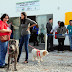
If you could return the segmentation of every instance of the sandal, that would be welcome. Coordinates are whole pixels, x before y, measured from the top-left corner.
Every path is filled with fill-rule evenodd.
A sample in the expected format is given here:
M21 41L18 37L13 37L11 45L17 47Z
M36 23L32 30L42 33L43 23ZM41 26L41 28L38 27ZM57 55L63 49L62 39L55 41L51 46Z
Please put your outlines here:
M24 64L28 63L28 61L24 61Z

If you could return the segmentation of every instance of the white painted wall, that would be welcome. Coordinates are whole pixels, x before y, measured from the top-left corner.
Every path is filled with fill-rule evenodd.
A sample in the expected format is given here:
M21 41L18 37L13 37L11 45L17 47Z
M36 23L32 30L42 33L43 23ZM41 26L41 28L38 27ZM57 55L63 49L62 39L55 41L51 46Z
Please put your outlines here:
M40 10L36 11L27 11L27 15L29 16L34 15L49 14L53 14L53 26L54 28L57 24L57 22L58 20L63 21L65 20L65 13L67 12L71 12L72 10L72 5L71 7L72 4L72 0L40 0ZM16 12L16 3L18 2L31 1L29 0L0 0L0 17L1 15L1 14L6 13L11 17L16 17L20 16L20 12ZM69 44L68 40L67 43L65 40L65 44L69 45ZM66 40L68 39L67 37Z

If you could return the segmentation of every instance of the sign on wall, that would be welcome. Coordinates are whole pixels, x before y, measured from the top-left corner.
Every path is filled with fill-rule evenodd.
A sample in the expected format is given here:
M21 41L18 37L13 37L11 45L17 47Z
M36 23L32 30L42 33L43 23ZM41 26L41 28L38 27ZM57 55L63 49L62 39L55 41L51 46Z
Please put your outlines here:
M65 15L65 25L69 25L69 20L72 20L72 12L66 12Z
M26 11L30 11L39 10L40 8L40 0L35 0L33 1L29 1L18 3L16 3L16 11L19 12Z

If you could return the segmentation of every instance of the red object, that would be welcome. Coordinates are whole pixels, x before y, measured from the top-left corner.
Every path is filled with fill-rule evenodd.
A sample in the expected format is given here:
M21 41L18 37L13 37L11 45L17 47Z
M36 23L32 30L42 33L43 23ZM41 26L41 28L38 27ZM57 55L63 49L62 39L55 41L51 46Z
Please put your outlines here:
M0 30L5 29L7 29L8 25L9 24L2 22L4 21L0 21ZM9 32L1 33L0 31L0 36L6 35L10 35L10 33Z
M4 29L8 29L8 27L9 27L7 23L5 23L2 21L0 21L0 30ZM8 32L2 33L0 31L0 36L7 35L11 36L10 35L12 34ZM10 38L9 37L9 39L10 39Z
M39 50L32 46L28 44L28 46L30 46L32 48L37 50L37 56L40 56L40 50Z
M0 21L0 30L5 29L7 29L9 27L7 23L5 23L2 21ZM12 32L11 33L7 32L3 33L0 32L0 36L7 35L9 35L10 36ZM9 53L9 43L8 45L8 55Z
M41 51L37 50L37 56L40 56L40 52Z
M57 39L57 35L56 34L59 34L56 32L55 31L55 39Z

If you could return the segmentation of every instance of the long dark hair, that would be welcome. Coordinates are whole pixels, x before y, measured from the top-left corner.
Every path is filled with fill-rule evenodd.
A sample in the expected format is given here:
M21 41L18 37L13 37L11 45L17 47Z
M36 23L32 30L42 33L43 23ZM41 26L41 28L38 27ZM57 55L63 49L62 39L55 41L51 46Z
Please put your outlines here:
M24 15L24 19L21 19L21 24L25 24L26 19L27 17L26 12L24 12L20 13Z
M3 20L7 15L8 17L9 18L8 14L3 14L1 17L2 22Z
M62 23L61 21L60 26L60 28L65 26L63 21Z

